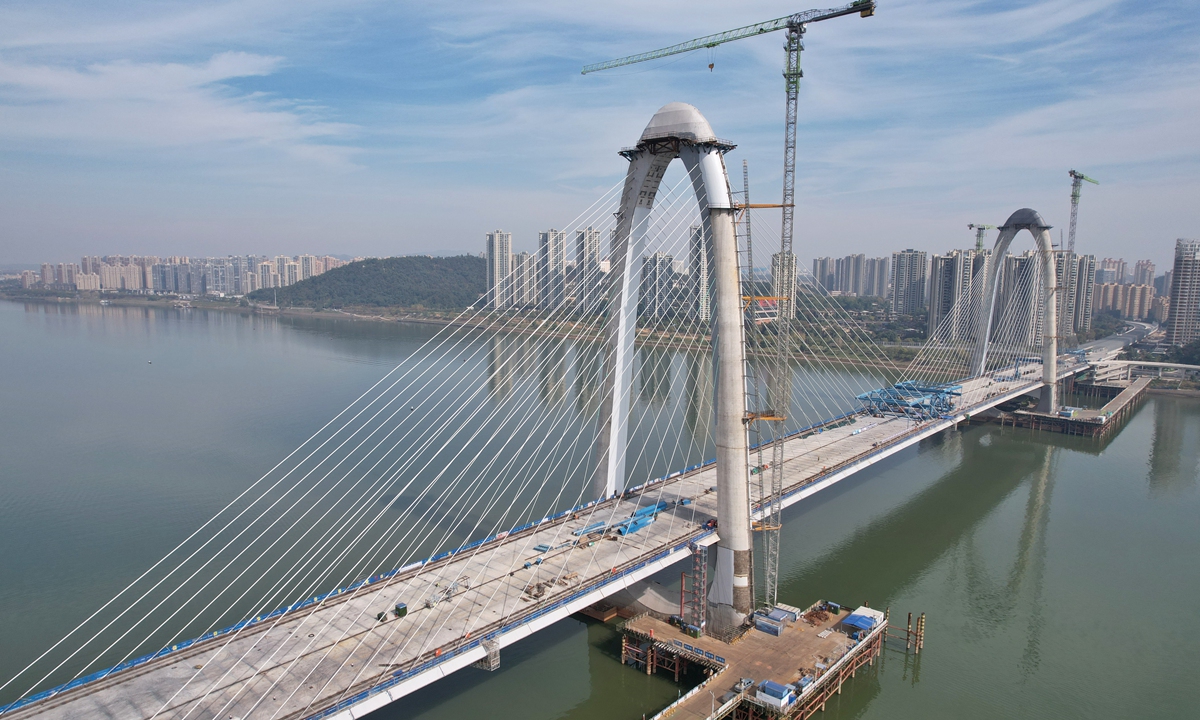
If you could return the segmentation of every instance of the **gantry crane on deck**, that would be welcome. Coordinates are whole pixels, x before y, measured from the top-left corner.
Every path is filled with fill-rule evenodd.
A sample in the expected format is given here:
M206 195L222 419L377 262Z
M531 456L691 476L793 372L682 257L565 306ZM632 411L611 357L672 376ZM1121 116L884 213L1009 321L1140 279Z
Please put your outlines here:
M713 48L724 43L782 30L786 30L784 79L786 92L784 165L782 203L778 206L782 212L780 263L787 263L793 257L793 241L797 111L799 86L801 77L800 53L803 48L802 39L808 24L856 13L863 17L872 17L876 8L875 0L857 0L843 7L807 11L699 38L656 50L585 66L582 70L583 74L629 65L705 48ZM764 603L771 606L777 602L783 470L783 443L775 442L773 446L771 490L763 508L763 540L766 559L764 570ZM777 347L771 399L780 406L767 413L755 413L746 422L757 422L760 417L772 417L774 437L782 438L785 433L784 422L791 398L790 343L792 318L781 312L776 322ZM775 288L774 296L793 295L797 288ZM744 209L750 208L747 198Z

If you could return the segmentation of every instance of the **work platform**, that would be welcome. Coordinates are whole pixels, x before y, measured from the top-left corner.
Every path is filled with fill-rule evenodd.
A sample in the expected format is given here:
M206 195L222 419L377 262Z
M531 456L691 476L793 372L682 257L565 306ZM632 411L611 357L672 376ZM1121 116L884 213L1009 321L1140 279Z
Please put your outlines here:
M748 718L779 717L802 720L822 709L830 696L841 692L843 683L854 677L860 667L873 664L880 651L887 628L886 614L863 606L852 612L826 610L832 606L822 601L775 624L780 634L752 628L729 644L709 637L692 638L673 625L650 616L638 616L622 625L622 662L635 665L649 673L659 670L675 673L676 680L689 664L701 666L713 673L698 686L654 717L659 720L668 716L682 720L716 720L723 717ZM868 628L845 625L848 619Z
M1100 409L1063 407L1057 414L1040 413L1026 410L1020 410L1000 416L1001 423L1038 430L1046 430L1072 435L1105 438L1116 431L1142 400L1151 382L1151 378L1143 377L1134 380L1123 387L1106 388L1117 394ZM1090 390L1099 389L1093 385Z
M332 717L344 720L360 717L453 672L486 659L494 661L503 648L692 555L694 547L716 543L715 466L707 463L626 490L621 497L592 503L329 593L204 637L28 698L2 716L8 718L138 720L148 718L223 718L289 720ZM791 505L982 411L1038 388L1041 378L1032 374L1004 381L988 375L961 383L963 398L983 398L940 418L917 420L894 416L849 415L785 439L782 506ZM652 521L621 535L614 527L647 507L660 504ZM376 620L399 602L407 605L407 617ZM751 482L752 510L757 518L764 500ZM1087 368L1064 365L1060 378Z

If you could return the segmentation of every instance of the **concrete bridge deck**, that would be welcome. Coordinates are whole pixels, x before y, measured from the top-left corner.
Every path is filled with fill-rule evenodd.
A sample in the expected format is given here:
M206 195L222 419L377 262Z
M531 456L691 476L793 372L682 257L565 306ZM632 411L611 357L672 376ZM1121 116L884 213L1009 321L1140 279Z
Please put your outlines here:
M715 468L710 464L626 491L623 497L594 504L421 566L415 566L310 605L192 645L84 685L53 694L5 713L6 718L78 719L217 718L292 720L323 717L357 718L523 638L690 555L690 544L709 545L717 540L707 523L716 517ZM783 506L791 505L976 413L1038 388L1041 366L1033 366L1019 380L997 381L985 376L962 383L965 397L984 397L944 418L920 422L898 417L857 416L855 423L786 439ZM630 535L579 536L572 534L598 522L614 523L659 500L669 504L653 523ZM408 617L378 622L375 617L400 602L408 604ZM1060 378L1088 369L1063 357ZM753 482L751 499L756 507L762 501Z

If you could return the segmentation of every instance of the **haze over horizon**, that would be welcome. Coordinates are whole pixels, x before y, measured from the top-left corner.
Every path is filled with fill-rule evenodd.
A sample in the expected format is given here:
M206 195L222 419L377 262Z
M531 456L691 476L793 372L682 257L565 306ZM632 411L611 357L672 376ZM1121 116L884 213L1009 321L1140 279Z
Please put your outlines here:
M739 144L726 158L735 176L749 159L754 201L778 202L783 106L781 33L642 65L581 77L580 66L807 9L784 2L696 3L459 3L450 8L360 1L132 2L115 8L52 0L5 4L0 13L0 210L6 221L0 249L2 263L76 260L85 253L209 255L298 252L368 255L479 253L485 231L499 227L514 233L514 250L533 250L538 229L564 226L625 174L617 149L632 144L657 107L676 99L698 106L720 136ZM973 244L967 222L1000 223L1016 208L1031 206L1064 232L1069 218L1069 168L1079 169L1102 182L1085 188L1080 214L1079 251L1171 265L1175 238L1200 236L1200 123L1200 62L1195 9L1181 2L1047 1L1004 4L942 0L882 0L875 18L848 17L809 27L800 108L796 248L800 258L861 252L874 256L909 247L938 252Z

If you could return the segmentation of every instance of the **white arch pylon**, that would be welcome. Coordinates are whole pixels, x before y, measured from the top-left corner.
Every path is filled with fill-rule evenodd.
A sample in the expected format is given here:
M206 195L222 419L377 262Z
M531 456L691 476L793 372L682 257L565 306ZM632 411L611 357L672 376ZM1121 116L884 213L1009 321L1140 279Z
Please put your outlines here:
M750 532L748 458L745 419L745 364L740 281L732 200L723 155L735 146L717 139L706 119L693 106L676 102L662 107L650 121L635 148L620 152L629 162L610 258L610 299L606 332L605 366L594 481L597 496L611 497L624 489L633 350L641 269L639 261L645 250L647 220L666 169L674 159L681 158L690 177L699 207L704 236L713 248L716 310L713 331L713 349L717 365L715 416L715 431L719 537L716 567L708 601L717 606L717 623L735 622L752 610L752 541Z
M991 261L988 266L984 295L985 303L980 315L974 364L976 375L983 375L986 370L987 355L997 291L997 275L1014 237L1022 230L1028 230L1035 239L1043 288L1043 335L1042 358L1043 386L1038 406L1039 412L1054 413L1057 409L1057 284L1056 261L1048 226L1037 212L1029 208L1023 208L1013 213L999 230Z

